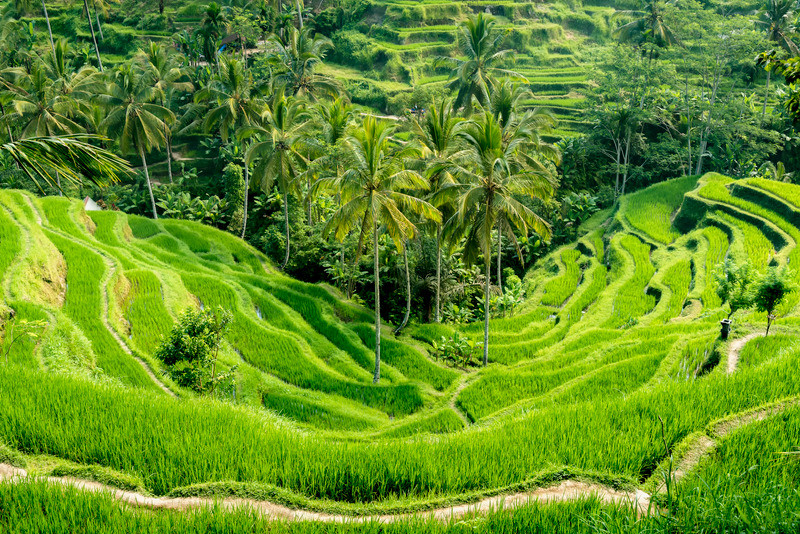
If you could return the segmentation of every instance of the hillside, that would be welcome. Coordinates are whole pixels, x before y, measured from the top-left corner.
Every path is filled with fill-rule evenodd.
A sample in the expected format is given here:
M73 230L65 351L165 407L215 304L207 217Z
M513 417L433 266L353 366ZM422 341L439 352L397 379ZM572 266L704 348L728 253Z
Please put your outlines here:
M84 213L79 203L56 197L39 199L17 191L0 191L0 271L4 314L13 309L18 317L48 322L42 337L11 346L8 365L0 365L0 461L25 464L32 473L79 476L163 495L235 494L280 502L293 507L363 513L417 510L544 486L567 478L653 493L661 484L667 444L683 474L695 472L696 459L716 446L717 453L699 466L702 476L758 465L744 486L758 488L780 480L790 485L800 483L795 464L757 462L759 456L796 447L797 409L787 409L800 397L798 291L783 304L769 339L749 335L763 330L765 317L754 312L736 315L731 342L719 341L719 320L726 315L710 282L710 272L727 256L763 269L768 264L798 265L800 186L758 179L737 180L711 174L672 180L623 197L616 213L603 212L583 225L579 241L554 251L525 277L529 297L516 315L491 321L490 366L472 371L448 367L430 358L428 343L454 331L449 325L416 325L400 339L383 330L385 373L379 385L371 385L370 311L345 300L331 287L300 283L278 273L265 257L234 237L198 224L172 220L155 221L114 212ZM152 353L184 307L218 305L233 311L234 319L222 356L225 369L238 365L232 401L201 400L170 382ZM460 329L475 340L483 336L480 323ZM687 493L700 482L689 476L680 483Z

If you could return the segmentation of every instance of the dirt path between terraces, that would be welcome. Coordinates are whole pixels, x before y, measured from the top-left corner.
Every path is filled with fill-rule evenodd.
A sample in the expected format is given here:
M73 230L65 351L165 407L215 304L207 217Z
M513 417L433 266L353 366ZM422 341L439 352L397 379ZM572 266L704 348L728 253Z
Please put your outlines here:
M742 338L736 339L730 343L727 364L727 374L731 374L735 371L738 364L740 352L749 341L758 337L762 337L765 335L760 332L754 332Z
M474 513L483 513L501 509L508 510L536 501L542 503L578 500L592 495L609 504L628 504L636 507L641 515L647 513L650 505L650 496L642 491L628 492L616 490L599 485L570 480L562 481L559 485L516 494L490 497L474 503L458 505L431 510L425 510L412 514L403 514L364 516L352 516L340 514L331 514L295 509L269 502L238 498L227 498L191 497L183 498L153 497L104 485L96 482L67 477L42 477L37 480L45 480L51 483L95 493L108 492L120 501L133 506L156 510L170 510L185 511L218 505L227 511L245 507L251 509L268 518L292 521L313 521L335 523L362 523L373 522L388 523L416 517L444 521ZM25 470L5 464L0 464L0 481L20 482L32 479Z

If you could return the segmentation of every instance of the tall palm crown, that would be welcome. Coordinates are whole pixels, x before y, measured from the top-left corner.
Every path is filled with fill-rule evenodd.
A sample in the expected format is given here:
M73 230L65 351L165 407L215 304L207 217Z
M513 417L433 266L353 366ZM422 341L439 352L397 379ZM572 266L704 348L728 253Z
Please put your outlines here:
M642 0L642 9L636 10L618 11L617 16L633 16L634 20L618 28L615 32L620 39L643 44L649 42L654 46L665 48L671 46L680 44L680 40L664 20L664 7L661 0ZM649 52L652 59L653 47Z
M797 13L797 4L796 0L767 0L765 7L759 11L759 18L755 23L766 32L767 37L769 41L776 43L782 48L794 55L800 55L800 49L795 41L797 29L794 22L795 16Z
M288 196L295 185L295 180L301 168L309 164L301 152L306 140L306 130L310 122L303 101L291 96L286 97L280 89L273 97L271 103L263 112L256 125L243 130L242 135L247 138L256 138L246 153L246 165L253 165L253 174L263 192L269 192L276 180L282 196L286 237L286 245L285 258L281 268L286 268L290 255L290 233L288 207Z
M194 86L185 69L181 67L174 53L169 53L168 49L154 41L150 41L147 47L137 53L136 59L144 73L150 78L150 82L163 96L162 104L169 105L169 96L172 91L192 91Z
M203 122L204 130L209 131L217 127L224 142L228 141L231 133L241 128L257 123L263 110L263 102L255 89L252 77L249 73L245 71L242 63L235 58L223 58L220 64L219 73L213 76L207 85L195 93L195 102L201 103L206 102L210 104L210 109L205 115Z
M503 34L493 31L496 21L493 17L481 13L472 16L460 25L457 37L459 50L464 57L459 59L447 58L443 60L453 64L453 69L448 88L458 92L454 104L456 108L466 107L470 109L473 97L480 103L485 103L489 100L490 86L490 78L494 76L510 76L522 78L520 74L499 67L500 63L511 54L512 50L500 48Z
M126 65L115 71L107 94L97 97L109 110L109 114L101 124L103 130L118 137L121 151L138 153L141 159L152 206L154 218L158 217L145 154L151 150L163 146L165 142L165 132L168 125L174 121L175 115L165 107L153 102L161 97L159 90L150 84L146 75L132 65Z
M360 127L347 138L347 151L351 161L349 169L331 184L342 193L343 204L329 219L323 232L327 235L333 233L340 242L360 223L359 254L368 231L372 230L375 274L375 368L373 380L377 383L380 378L380 284L378 231L382 225L399 250L403 248L405 241L414 237L418 229L405 213L413 213L434 220L440 220L440 213L430 204L407 192L426 190L428 185L425 179L416 171L405 169L404 162L407 158L418 155L415 149L407 148L395 150L391 142L392 128L386 123L368 115Z
M30 75L24 77L15 90L15 98L13 104L15 113L6 117L5 120L12 121L20 127L20 137L29 137L52 136L83 132L84 128L80 123L85 113L91 89L97 86L92 80L95 70L87 67L78 73L65 73L65 78L59 78L55 80L48 75L48 69L44 63L38 61L33 67Z
M215 2L211 2L207 7L198 33L202 40L202 47L205 60L209 63L214 63L217 59L217 45L219 40L223 35L227 22L227 18L220 5Z
M498 228L516 243L514 229L526 235L530 229L547 239L551 234L550 226L539 216L515 197L522 196L546 199L554 192L555 182L548 168L536 158L537 141L530 129L521 126L512 130L511 135L504 131L500 123L490 111L485 110L466 123L460 134L467 147L453 158L460 162L458 172L461 182L452 187L459 193L456 199L456 213L448 221L445 227L446 235L456 240L464 238L464 258L467 263L475 262L479 254L483 255L485 267L485 280L484 365L488 364L488 337L490 270L493 229Z
M284 40L274 35L269 39L274 48L270 55L270 61L276 68L276 73L273 80L274 84L284 86L286 91L292 95L301 96L314 100L322 96L335 97L341 92L338 82L331 78L320 74L314 71L321 65L327 51L333 48L332 42L327 37L320 35L313 35L310 28L307 26L299 30L292 26Z

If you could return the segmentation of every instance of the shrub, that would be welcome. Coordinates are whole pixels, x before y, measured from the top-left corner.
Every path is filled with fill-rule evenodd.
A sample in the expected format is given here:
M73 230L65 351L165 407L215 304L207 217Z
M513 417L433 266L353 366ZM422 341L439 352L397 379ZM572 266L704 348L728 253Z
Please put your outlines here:
M170 373L175 381L182 386L190 388L200 393L209 393L213 394L219 384L228 381L232 376L231 372L217 376L216 368L217 357L222 340L233 318L230 313L218 306L216 309L196 311L189 307L172 330L169 336L158 348L155 355L170 368Z

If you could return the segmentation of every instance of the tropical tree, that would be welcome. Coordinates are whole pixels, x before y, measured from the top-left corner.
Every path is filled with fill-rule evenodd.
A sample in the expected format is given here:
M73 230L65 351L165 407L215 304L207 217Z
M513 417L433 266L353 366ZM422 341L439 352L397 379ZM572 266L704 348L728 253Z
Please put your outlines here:
M360 127L347 138L347 150L351 160L349 168L337 181L336 186L341 190L343 205L331 216L324 229L325 236L333 233L340 242L360 221L361 227L358 248L354 264L357 265L367 231L371 231L373 240L375 307L375 365L373 382L377 383L380 378L380 295L379 229L382 225L399 250L403 250L406 241L414 237L418 230L406 214L415 214L437 221L442 216L431 204L408 193L428 189L428 183L418 172L405 168L404 160L415 155L415 150L409 146L395 151L391 144L392 126L369 115Z
M797 0L767 0L766 4L759 12L759 18L755 22L765 33L768 41L775 44L795 56L800 56L800 49L795 41L797 28L794 21L797 10ZM764 100L762 110L762 122L765 117L771 77L771 69L767 69L767 77Z
M768 335L771 325L775 318L774 312L776 308L785 298L790 293L796 289L795 285L792 281L792 274L785 268L779 268L774 266L769 268L766 272L755 284L753 301L758 311L767 313L767 325L765 336Z
M290 28L287 35L284 39L274 35L268 40L272 46L269 58L270 63L275 66L275 72L273 76L273 85L278 86L283 86L287 94L305 97L313 101L322 96L335 98L341 92L341 88L336 80L327 76L315 72L322 63L326 52L333 48L332 42L327 37L320 35L313 35L309 26L300 29Z
M301 154L306 142L306 130L310 122L310 118L301 99L285 95L280 90L273 95L272 100L255 125L244 129L241 136L256 139L247 151L245 158L246 165L253 165L254 176L263 192L268 194L276 181L281 194L283 206L286 242L285 257L280 269L286 269L290 255L290 225L288 209L289 196L297 177L308 164L308 160Z
M210 109L202 119L202 125L205 131L210 131L214 128L218 129L223 142L227 142L232 134L238 135L242 129L258 123L265 106L254 86L254 82L250 73L245 71L242 63L233 58L223 58L218 73L212 77L208 84L195 93L195 103L209 103ZM245 183L244 210L241 237L244 238L247 226L248 202L248 195L250 187L250 164L245 157L244 171Z
M716 292L723 304L728 304L729 308L727 319L730 319L737 310L749 308L753 302L753 297L751 287L753 280L753 272L748 263L743 263L738 265L728 257L713 273L713 277Z
M201 25L198 33L202 41L202 48L205 59L209 65L214 64L219 65L217 53L218 41L222 36L228 21L226 16L219 4L215 2L211 2L206 8Z
M470 17L459 26L457 37L459 49L464 58L442 58L441 61L452 64L451 80L448 84L448 89L457 91L454 103L456 109L464 108L467 115L471 112L473 98L482 104L488 103L492 77L507 76L524 79L520 74L498 66L513 52L509 49L501 49L503 34L493 31L496 21L493 17L480 13Z
M616 16L625 16L634 17L632 21L618 28L615 32L616 36L622 40L632 42L638 45L650 44L649 55L649 60L653 59L655 47L667 48L671 46L680 44L680 40L666 23L664 19L665 12L663 0L642 0L642 8L638 10L617 11Z
M492 250L492 231L497 228L510 233L509 237L516 242L513 228L525 235L532 229L545 239L550 239L551 227L536 213L515 197L522 196L545 199L554 193L554 184L551 174L535 155L530 135L522 129L504 140L504 132L499 122L491 112L485 110L465 124L459 133L467 147L453 158L460 163L458 170L459 183L453 186L458 193L456 200L456 211L445 226L445 236L455 240L464 239L464 261L473 264L479 255L483 255L485 272L484 289L484 329L483 364L488 365L490 298L490 269Z
M169 53L165 47L155 41L151 41L145 50L140 50L137 57L142 69L149 78L150 82L157 92L160 105L171 109L175 91L190 92L195 88L186 71L180 66L174 53ZM172 159L172 130L168 126L165 131L165 140L167 156L167 164L169 180L173 184Z
M458 126L464 120L457 116L454 109L452 100L442 99L433 104L421 120L414 120L414 129L417 141L422 145L421 155L425 165L425 175L428 181L431 201L441 212L446 213L450 212L448 200L442 197L443 187L454 183L452 174L449 170L450 166L450 158L458 149ZM435 289L435 322L441 322L441 281L442 259L442 225L439 221L436 225L436 247L437 251Z
M159 97L158 90L150 84L147 76L130 64L123 66L115 72L107 94L97 97L110 112L101 125L104 131L115 135L119 141L120 147L123 153L134 152L140 156L151 202L154 219L158 218L146 157L146 153L164 145L166 141L165 132L169 124L176 118L170 110L155 102Z

